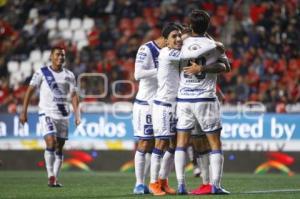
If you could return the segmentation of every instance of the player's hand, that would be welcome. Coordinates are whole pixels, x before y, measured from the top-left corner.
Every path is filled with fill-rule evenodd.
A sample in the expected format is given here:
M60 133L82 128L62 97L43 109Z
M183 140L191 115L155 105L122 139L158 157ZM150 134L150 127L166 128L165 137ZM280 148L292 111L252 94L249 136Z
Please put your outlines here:
M192 61L191 60L191 65L183 68L184 73L188 75L194 75L199 73L203 71L203 67L202 65L198 65L198 64Z
M75 121L75 125L77 126L81 123L81 119L80 118L76 118Z
M24 125L27 121L27 113L23 112L22 111L19 117L19 120L22 125Z
M225 45L224 47L223 43L215 41L217 42L215 42L217 50L222 54L225 53Z

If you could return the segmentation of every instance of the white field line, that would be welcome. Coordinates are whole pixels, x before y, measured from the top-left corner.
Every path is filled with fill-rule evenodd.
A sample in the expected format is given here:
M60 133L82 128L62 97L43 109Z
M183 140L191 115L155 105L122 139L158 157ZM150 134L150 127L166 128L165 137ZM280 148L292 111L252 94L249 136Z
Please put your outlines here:
M240 192L242 194L254 194L269 193L275 193L290 192L300 192L300 189L279 189L277 190L260 190L254 191Z

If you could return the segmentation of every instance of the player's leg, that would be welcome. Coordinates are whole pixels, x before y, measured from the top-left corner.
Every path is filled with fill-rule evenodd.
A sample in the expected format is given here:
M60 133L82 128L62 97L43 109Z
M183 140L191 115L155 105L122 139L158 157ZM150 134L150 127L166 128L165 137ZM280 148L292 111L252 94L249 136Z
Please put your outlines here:
M62 187L62 186L59 182L58 184L58 179L61 169L63 162L64 157L63 154L63 148L65 144L65 142L68 138L68 127L69 123L68 119L55 119L53 120L57 130L57 140L56 145L55 156L54 169L53 169L56 180L56 187Z
M144 179L145 179L150 176L150 172L151 158L152 152L154 145L153 143L152 146L151 150L149 150L149 151L145 153L145 159L144 174Z
M169 147L170 139L172 137L174 137L176 128L171 130L175 118L174 114L175 110L175 103L169 103L157 101L155 100L153 104L153 115L157 115L153 119L153 125L155 140L155 146L152 153L151 160L151 175L149 187L150 191L155 195L164 195L167 193L162 190L161 184L159 183L158 178L159 173L163 173L164 176L168 172L169 168L167 164L173 156L170 156L168 152L164 155L164 151Z
M53 169L56 180L55 184L57 188L58 187L62 187L62 186L59 182L58 184L58 179L63 162L64 157L63 154L63 149L65 142L65 140L66 139L57 137L57 139L55 155L54 167Z
M176 190L170 187L168 182L168 178L171 171L173 167L174 163L174 156L176 144L176 140L175 137L170 139L170 142L168 147L164 154L163 159L162 157L161 167L159 173L159 177L158 181L161 186L161 189L168 194L176 194Z
M137 150L136 150L134 159L135 169L136 182L133 191L134 194L145 194L149 193L148 187L144 184L145 178L147 176L147 172L145 166L148 165L146 155L147 154L151 153L154 145L153 132L151 110L151 106L143 104L134 103L133 110L133 121L134 135L138 140Z
M46 144L46 148L44 152L45 167L46 167L48 179L48 186L50 187L54 187L55 185L55 181L56 181L53 168L54 168L55 155L56 137L56 131L57 133L56 127L52 119L44 114L44 113L40 114L39 115L39 120L41 125L44 138Z
M206 137L205 134L196 137L196 135L193 140L192 138L194 149L195 147L195 151L197 151L197 161L199 166L201 178L202 178L202 183L197 189L193 190L192 191L191 193L196 195L209 194L211 193L210 177L209 166L209 160L210 146Z
M220 107L218 101L214 101L216 102L207 103L203 104L201 108L202 108L203 112L202 118L196 118L199 119L199 124L201 125L203 132L205 132L209 143L211 148L210 156L209 159L211 170L211 175L212 193L215 194L226 194L230 193L221 188L221 181L223 170L224 157L223 156L222 145L220 137L222 128L221 125ZM211 124L213 124L209 126L205 126L205 123Z
M166 194L163 190L162 192L161 186L158 181L158 178L160 167L164 153L165 148L167 147L169 143L169 139L164 139L156 138L155 140L155 144L154 148L152 152L151 158L150 173L150 180L149 189L152 194L153 192L153 195L164 195Z
M54 171L55 153L56 138L55 135L51 134L49 135L45 135L44 138L46 144L46 148L44 152L44 156L45 164L47 172L48 180L48 186L50 187L54 187L56 181Z
M192 141L194 138L193 133L195 130L194 128L191 133L191 136L189 145L187 149L187 152L188 158L190 162L191 164L192 162L193 168L193 173L194 177L199 177L200 175L200 169L197 161L198 155L198 154L194 147L192 143Z
M145 157L148 152L152 151L154 143L153 139L144 139L140 138L140 139L138 142L137 151L136 149L134 161L135 167L136 185L135 183L134 193L137 194L142 194L149 193L148 187L145 186L145 165L149 163L146 162L146 157Z
M176 113L178 118L177 127L177 138L176 143L177 141L174 158L176 175L178 186L177 193L180 194L187 194L185 178L185 169L187 153L187 148L189 144L189 142L191 131L194 127L195 121L193 114L191 114L191 109L193 108L190 103L182 103L178 102L177 105L177 109Z

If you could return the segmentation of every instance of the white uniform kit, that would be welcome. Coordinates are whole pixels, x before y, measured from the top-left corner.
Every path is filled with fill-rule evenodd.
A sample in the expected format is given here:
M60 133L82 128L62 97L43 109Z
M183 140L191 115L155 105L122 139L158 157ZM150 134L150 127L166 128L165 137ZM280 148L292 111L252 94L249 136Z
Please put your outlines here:
M156 92L157 88L157 81L156 74L157 76L158 57L160 49L152 40L139 48L136 59L135 64L135 79L139 81L139 88L133 107L133 119L134 137L142 139L152 139L153 137L152 112L152 108L153 98Z
M181 116L178 118L177 129L180 130L190 130L194 128L196 119L200 125L202 131L206 133L213 132L221 129L220 106L216 94L216 88L217 74L211 73L200 73L196 75L187 75L182 70L180 78L180 85L178 90L177 107L177 114ZM205 66L216 62L220 58L225 56L225 54L221 55L214 41L206 37L190 37L185 40L181 51L182 67L187 66L190 60Z
M175 112L176 112L176 98L178 90L179 82L179 73L180 55L180 51L175 49L171 49L166 47L161 50L159 57L159 64L157 77L158 81L158 87L156 95L154 99L153 110L153 115L155 115L153 122L154 134L156 138L168 138L175 135L176 131L176 122L177 120Z
M70 71L64 68L59 72L53 71L50 66L45 66L35 72L31 80L30 85L39 88L40 95L39 106L39 118L43 131L43 135L55 134L56 136L64 139L68 139L68 122L70 110L67 101L68 95L73 92L76 92L76 82L74 74Z

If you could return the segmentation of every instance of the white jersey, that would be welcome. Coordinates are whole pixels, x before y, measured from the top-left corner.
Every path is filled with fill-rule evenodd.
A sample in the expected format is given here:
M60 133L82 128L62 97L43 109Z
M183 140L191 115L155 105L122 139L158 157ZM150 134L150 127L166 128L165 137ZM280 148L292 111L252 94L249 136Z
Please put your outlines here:
M76 92L76 83L74 75L72 72L64 68L61 72L56 72L51 69L51 67L45 66L35 72L31 80L30 85L39 88L39 114L45 114L56 119L64 118L68 117L69 112L70 112L68 103L67 99L68 99L70 93Z
M216 98L216 83L218 74L210 73L200 73L196 75L187 75L182 71L180 75L180 85L178 91L178 99L187 99L210 98ZM181 67L184 67L188 65L190 60L197 61L195 62L204 65L208 65L217 61L221 57L226 56L225 54L221 55L219 50L217 50L216 45L214 41L206 37L190 37L184 40L183 46L181 50Z
M146 43L139 48L136 56L135 67L135 79L140 81L139 82L139 89L137 94L136 99L140 101L147 101L152 100L156 92L158 86L157 85L157 81L156 74L157 76L158 57L160 49L153 41L151 41Z
M157 76L158 83L158 87L156 95L155 100L165 102L172 102L176 101L177 91L178 93L179 79L179 74L180 54L180 50L172 49L165 47L160 52L159 59L158 57L159 64Z

